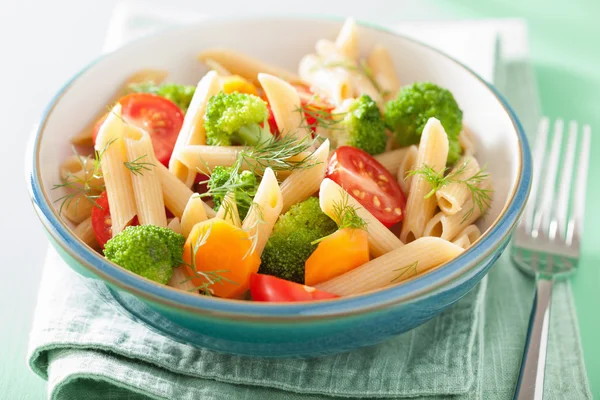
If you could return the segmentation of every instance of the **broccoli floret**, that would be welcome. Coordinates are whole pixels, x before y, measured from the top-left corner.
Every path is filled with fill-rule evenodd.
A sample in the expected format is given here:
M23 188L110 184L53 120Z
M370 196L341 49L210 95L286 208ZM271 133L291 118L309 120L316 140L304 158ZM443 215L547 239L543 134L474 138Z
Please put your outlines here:
M107 259L128 270L146 278L164 284L172 277L173 269L181 263L185 238L169 229L152 225L143 225L141 226L130 226L109 240L105 245L104 253Z
M282 215L276 223L261 256L261 262L259 273L271 275L288 280L304 284L305 268L305 262L318 246L310 243L316 240L331 234L337 230L337 226L334 221L321 211L318 198L312 197L291 207L289 211Z
M250 171L243 171L239 174L236 166L228 167L217 166L213 169L210 177L207 186L212 196L214 203L214 208L217 212L229 189L233 190L238 211L241 219L243 220L247 214L258 187L258 182L255 174ZM228 188L225 190L220 190L220 188Z
M382 118L381 113L375 101L367 95L362 96L349 102L341 113L343 118L335 127L332 131L333 141L337 147L344 146L351 146L359 148L372 155L380 154L385 151L387 139L385 131L385 124Z
M259 97L243 93L232 93L228 94L221 92L209 98L204 116L207 144L212 145L228 146L233 144L252 145L265 142L272 138L267 121L269 114L266 103Z
M419 82L402 88L399 92L397 98L388 102L385 106L385 122L387 126L394 134L397 142L402 146L407 146L418 143L424 127L431 116L437 118L441 123L447 133L450 145L447 163L452 164L460 158L461 149L458 139L462 126L462 118L463 114L451 92L430 82Z
M185 113L189 107L196 88L195 86L181 85L172 83L160 85L157 85L152 82L147 82L145 83L129 85L129 89L134 92L151 93L166 98L174 103Z

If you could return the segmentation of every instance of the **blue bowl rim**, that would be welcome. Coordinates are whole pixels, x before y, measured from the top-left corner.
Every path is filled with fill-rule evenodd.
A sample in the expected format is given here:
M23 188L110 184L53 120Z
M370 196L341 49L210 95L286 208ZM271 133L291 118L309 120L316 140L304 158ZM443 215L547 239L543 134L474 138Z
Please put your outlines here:
M266 303L214 298L189 294L138 276L107 260L74 235L71 230L60 218L42 187L39 165L39 147L45 124L56 105L78 78L104 58L121 51L127 51L128 47L136 43L151 40L157 35L191 29L200 24L220 23L241 20L265 20L273 19L304 20L326 19L342 21L340 17L327 18L310 16L285 16L269 15L246 17L216 17L193 24L170 28L152 35L135 40L115 50L101 55L82 69L66 82L47 105L32 136L27 150L26 163L30 195L35 209L50 235L74 258L83 266L109 284L152 303L175 308L195 314L259 322L270 320L281 322L291 322L352 316L384 309L391 306L414 301L432 294L465 276L496 250L510 233L520 217L530 190L532 175L532 163L530 149L524 130L515 112L497 89L468 67L438 49L384 27L368 22L357 22L362 26L409 41L438 53L463 68L488 88L500 103L511 119L514 128L518 136L521 169L508 203L484 235L468 250L433 271L399 285L333 300L291 303Z

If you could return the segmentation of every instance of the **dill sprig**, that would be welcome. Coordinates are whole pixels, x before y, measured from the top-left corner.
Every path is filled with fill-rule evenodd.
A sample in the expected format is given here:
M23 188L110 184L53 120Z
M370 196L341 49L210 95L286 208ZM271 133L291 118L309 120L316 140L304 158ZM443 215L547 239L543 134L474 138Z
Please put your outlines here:
M112 139L100 150L94 150L94 159L91 159L92 163L91 172L87 167L88 158L80 155L77 151L75 147L71 147L79 162L82 172L84 170L83 177L70 173L64 178L60 184L55 184L52 188L53 191L61 188L69 189L68 193L54 201L56 203L60 202L59 211L60 216L64 208L69 207L74 199L76 202L74 207L78 207L79 201L83 198L92 203L94 207L103 208L97 203L97 199L101 196L98 194L104 190L104 185L92 185L93 180L102 179L101 162L102 156L108 148L116 139Z
M367 222L357 214L357 208L349 203L349 195L344 189L340 189L341 199L333 203L332 208L334 219L338 226L338 230L346 228L367 230ZM331 234L311 242L311 244L318 244L333 234Z
M143 170L151 171L151 167L155 167L154 163L142 161L148 155L143 155L133 160L128 162L124 162L125 167L127 167L133 174L138 175L143 175Z
M318 127L330 130L342 130L343 128L338 125L340 121L347 112L336 112L331 108L324 108L312 103L308 102L293 110L300 113L302 120L299 128L312 129ZM309 122L309 119L313 121L315 122Z
M251 166L255 172L262 173L266 168L270 168L274 171L290 171L304 169L308 169L320 163L314 160L313 153L313 147L317 140L312 138L308 135L302 138L297 138L292 134L277 138L274 136L268 140L258 143L254 146L246 148L239 153L238 158L239 169L245 164ZM311 154L303 154L308 152Z
M481 183L488 179L490 175L486 170L486 165L471 176L465 179L460 177L466 170L469 161L466 161L455 170L446 175L447 167L437 173L432 167L426 164L419 168L407 172L407 176L413 176L420 175L430 184L432 188L430 192L426 194L424 198L426 199L434 195L437 191L446 186L453 183L465 185L471 195L473 202L473 206L465 214L463 218L463 222L471 216L477 206L483 215L489 207L492 200L491 195L494 190L482 187Z
M260 226L266 224L263 211L261 206L257 202L252 202L249 210L247 215L255 215L255 220L252 225L245 229L249 236L249 240L251 241L251 245L246 253L243 258L244 259L256 251L256 250L260 236Z
M393 283L399 280L404 277L409 278L407 277L412 277L416 276L418 272L417 268L418 264L418 260L416 261L403 267L393 270L394 272L401 271L402 271L399 275L390 281L390 283ZM412 272L412 275L406 275L410 272Z
M223 274L231 271L222 269L207 271L201 271L196 268L196 259L197 253L202 246L206 244L210 235L212 228L212 223L207 228L205 227L194 244L190 243L191 256L191 265L184 263L183 264L189 266L196 278L199 278L206 281L190 290L191 291L198 291L207 296L214 296L214 291L211 287L216 284L222 284L226 282L238 285L238 283L224 276ZM193 279L190 276L188 280Z

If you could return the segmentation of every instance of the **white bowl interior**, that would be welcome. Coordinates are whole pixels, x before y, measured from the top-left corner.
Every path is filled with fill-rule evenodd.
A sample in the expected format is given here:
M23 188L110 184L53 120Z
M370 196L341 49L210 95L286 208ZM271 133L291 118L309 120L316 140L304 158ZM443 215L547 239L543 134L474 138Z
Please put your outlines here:
M43 188L53 202L63 195L59 190L51 190L54 184L59 183L58 167L64 158L73 153L68 139L81 130L99 110L105 108L114 91L132 73L143 68L161 68L169 71L168 81L194 84L208 71L194 58L203 48L224 47L235 49L296 72L299 60L305 54L314 52L314 44L320 38L334 39L341 25L340 21L268 18L246 20L213 20L182 29L173 30L135 42L101 59L77 78L60 98L49 116L44 127L39 156ZM483 82L456 62L429 48L405 38L371 28L361 27L359 36L362 55L366 56L375 43L388 47L403 85L417 81L431 81L449 89L454 95L464 112L464 122L476 135L477 159L492 174L495 192L492 207L485 219L479 223L486 230L499 216L513 193L520 169L520 149L514 125L502 104Z

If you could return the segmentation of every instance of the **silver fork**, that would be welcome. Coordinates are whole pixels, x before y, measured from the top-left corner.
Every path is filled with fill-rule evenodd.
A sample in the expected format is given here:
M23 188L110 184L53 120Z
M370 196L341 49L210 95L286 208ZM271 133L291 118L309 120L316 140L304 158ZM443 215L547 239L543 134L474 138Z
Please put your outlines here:
M549 118L544 118L540 121L533 158L533 177L531 194L523 216L517 228L511 252L511 257L514 264L526 273L536 277L536 294L534 299L520 373L513 399L524 400L541 400L543 396L545 367L547 347L552 287L555 280L565 278L573 274L578 263L581 237L583 230L586 185L588 168L591 131L589 125L584 125L581 135L576 122L570 121L565 141L563 140L564 124L562 120L556 120L554 124L551 147L547 150L550 127ZM577 147L579 156L575 157ZM559 162L561 165L559 178Z

